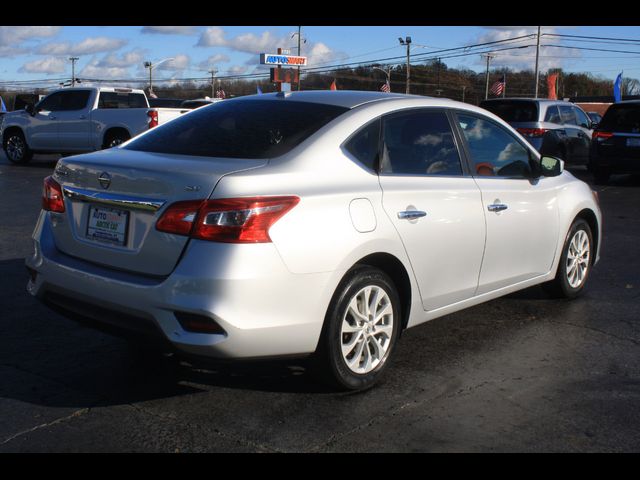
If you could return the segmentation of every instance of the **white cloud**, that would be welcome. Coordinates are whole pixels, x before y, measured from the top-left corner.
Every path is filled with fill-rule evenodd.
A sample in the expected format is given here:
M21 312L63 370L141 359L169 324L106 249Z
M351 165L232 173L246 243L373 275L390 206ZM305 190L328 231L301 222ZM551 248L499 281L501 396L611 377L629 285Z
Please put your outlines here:
M179 35L192 35L198 32L195 26L146 26L142 28L141 33L146 34L156 34Z
M79 72L78 76L93 79L118 79L130 77L129 71L129 67L123 65L116 59L106 57L101 60L93 58Z
M108 67L127 68L136 65L140 66L144 63L145 54L145 50L136 49L119 55L112 53L106 56L98 62L98 66L103 67Z
M127 44L127 40L104 37L95 37L93 38L87 38L81 42L76 44L72 44L68 42L55 43L51 43L43 45L38 49L37 53L51 55L84 55L117 50Z
M53 37L63 28L59 26L0 26L0 46L14 46L18 44L31 39Z
M174 56L172 60L167 61L158 66L158 70L165 70L180 71L184 70L189 67L190 63L190 56L183 54Z
M222 46L226 46L226 42L225 35L224 31L219 27L208 27L202 34L196 46L211 47Z
M239 65L238 66L234 66L229 69L226 73L233 75L239 75L243 74L247 72L248 68L247 66Z
M205 60L199 63L198 66L201 69L208 69L221 63L225 63L230 61L230 59L227 55L221 54L216 54L209 57Z
M536 40L535 36L530 39L523 39L516 43L507 43L494 45L496 51L491 63L492 68L510 67L515 69L534 70L535 66ZM544 72L552 68L562 68L567 61L581 58L581 54L574 50L564 50L557 48L540 46L539 71ZM503 40L521 36L537 34L537 27L519 27L485 27L488 32L476 39L473 43L482 43ZM542 27L541 33L556 33L556 27ZM499 49L527 45L532 45L527 48L499 51ZM479 65L484 64L485 61L478 56L475 64ZM550 37L542 37L541 44L545 43ZM561 41L554 38L553 43L560 45Z
M49 74L62 73L67 70L67 63L64 58L49 57L39 60L28 62L19 69L20 72L33 73L44 73Z

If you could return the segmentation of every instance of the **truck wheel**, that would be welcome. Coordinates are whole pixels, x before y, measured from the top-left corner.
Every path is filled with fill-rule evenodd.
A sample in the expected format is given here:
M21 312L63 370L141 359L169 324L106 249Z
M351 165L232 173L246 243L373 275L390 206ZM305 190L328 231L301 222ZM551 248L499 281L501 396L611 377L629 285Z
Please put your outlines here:
M130 135L128 133L121 131L110 133L106 136L103 146L103 149L113 148L121 144L130 139Z
M14 164L25 164L31 160L33 153L29 148L21 131L16 130L14 131L10 131L5 137L3 143L3 148L9 161Z

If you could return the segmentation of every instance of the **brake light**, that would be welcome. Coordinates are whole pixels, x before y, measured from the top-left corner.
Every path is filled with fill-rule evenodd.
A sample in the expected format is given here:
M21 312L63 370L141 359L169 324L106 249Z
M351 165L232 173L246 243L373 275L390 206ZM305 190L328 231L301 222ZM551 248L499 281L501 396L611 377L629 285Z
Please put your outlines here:
M299 202L299 197L293 196L277 196L275 197L254 197L181 202L174 203L167 209L157 223L156 228L161 231L183 235L187 235L197 239L229 243L267 243L271 242L268 232L271 226Z
M148 110L147 114L149 118L148 123L148 128L150 129L154 127L158 126L159 122L158 121L158 112L155 110Z
M592 139L600 139L605 140L610 138L614 136L612 132L598 131L594 131L592 135Z
M54 180L51 175L44 179L42 199L42 208L47 211L62 213L65 212L65 208L62 189L59 183Z
M156 229L163 232L172 233L180 235L189 235L192 229L196 217L201 206L205 200L196 200L194 201L183 201L172 204L161 217L156 224Z
M548 131L547 129L537 128L518 128L517 131L523 135L523 136L531 138L538 138L544 136L544 134Z

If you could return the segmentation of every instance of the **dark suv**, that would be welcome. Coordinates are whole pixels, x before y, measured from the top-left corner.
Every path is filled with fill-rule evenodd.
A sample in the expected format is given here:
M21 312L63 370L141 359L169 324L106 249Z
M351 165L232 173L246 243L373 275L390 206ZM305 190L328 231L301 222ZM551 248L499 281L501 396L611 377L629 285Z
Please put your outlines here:
M479 106L504 119L513 127L537 150L544 155L558 156L570 165L588 165L593 122L581 108L570 102L544 99L501 98L482 101Z
M591 147L589 169L593 174L597 183L605 183L612 173L640 173L640 101L626 101L610 105L594 133Z

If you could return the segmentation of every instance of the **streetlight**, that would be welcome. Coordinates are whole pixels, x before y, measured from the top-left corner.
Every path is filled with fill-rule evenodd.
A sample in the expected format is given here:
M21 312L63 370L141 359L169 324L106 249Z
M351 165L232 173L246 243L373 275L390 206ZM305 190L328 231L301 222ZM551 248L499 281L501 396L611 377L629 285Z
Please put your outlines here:
M407 37L403 40L400 36L398 39L401 45L406 45L407 49L407 63L406 88L406 93L409 94L410 92L410 53L411 37L409 36L405 36Z
M387 80L387 84L389 87L389 92L386 93L389 93L390 91L390 74L391 68L390 66L388 70L386 70L380 67L373 66L372 69L374 69L382 71L384 73L385 73Z
M297 35L298 38L297 43L297 55L300 56L301 54L301 42L306 44L307 40L301 37L301 26L298 26L298 31L292 34L291 37L292 38ZM300 75L300 66L298 66L298 83L297 88L298 92L301 88Z
M75 64L79 59L79 57L70 57L69 59L72 63L72 72L71 87L74 87L76 82L75 73Z
M174 59L172 56L171 58L167 58L160 61L156 63L153 63L149 61L145 61L144 63L144 67L149 69L149 91L151 95L153 93L152 84L152 71L154 67L156 67L165 62Z

